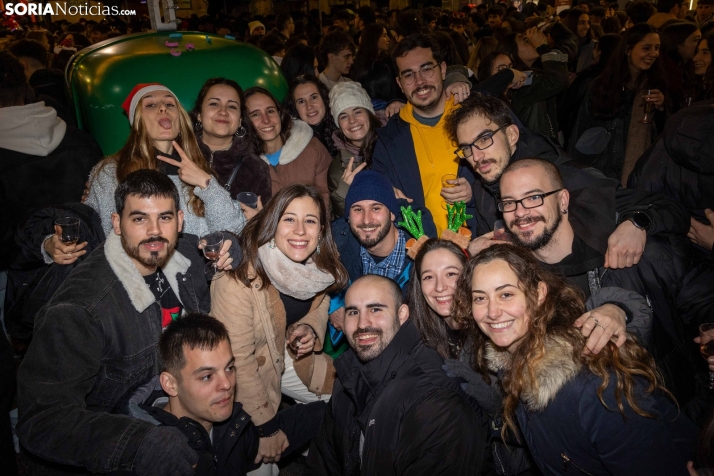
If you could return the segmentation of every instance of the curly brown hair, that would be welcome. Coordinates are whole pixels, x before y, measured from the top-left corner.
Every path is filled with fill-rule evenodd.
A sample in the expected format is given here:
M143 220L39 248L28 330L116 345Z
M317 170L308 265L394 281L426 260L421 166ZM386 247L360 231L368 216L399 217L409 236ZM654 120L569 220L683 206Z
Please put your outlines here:
M498 245L487 248L470 260L460 276L455 297L455 316L461 320L472 320L472 278L477 267L498 260L504 261L517 276L519 287L526 295L526 308L530 317L527 333L511 356L510 368L502 381L505 396L503 417L504 423L502 435L510 431L517 434L514 415L522 394L526 391L537 387L537 375L546 351L546 341L552 337L572 345L572 360L603 380L596 394L606 408L603 394L610 383L611 373L616 377L615 398L619 411L624 415L623 397L635 413L644 417L653 417L640 407L635 398L635 379L639 377L647 382L646 395L658 390L673 399L670 393L663 387L661 377L656 370L653 358L629 336L627 342L619 348L611 342L597 354L584 354L586 339L572 323L585 312L583 294L579 289L567 283L565 279L543 268L529 251L513 245ZM474 369L487 379L486 346L490 339L474 325ZM538 287L541 282L546 284L547 292L542 304L538 304Z

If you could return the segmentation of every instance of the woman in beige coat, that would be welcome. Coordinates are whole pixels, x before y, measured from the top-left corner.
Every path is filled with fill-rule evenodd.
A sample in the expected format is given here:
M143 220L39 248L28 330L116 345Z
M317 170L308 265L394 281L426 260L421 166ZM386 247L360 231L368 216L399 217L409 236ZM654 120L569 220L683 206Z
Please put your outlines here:
M275 462L289 443L283 432L279 430L276 416L282 392L302 403L329 398L335 377L331 358L321 352L328 319L329 298L326 294L343 288L347 283L348 275L339 258L330 229L329 216L320 192L312 187L295 184L282 189L246 226L241 236L243 257L236 269L213 282L211 290L212 314L224 323L228 329L235 358L237 387L236 398L251 416L261 435L259 453L265 463Z

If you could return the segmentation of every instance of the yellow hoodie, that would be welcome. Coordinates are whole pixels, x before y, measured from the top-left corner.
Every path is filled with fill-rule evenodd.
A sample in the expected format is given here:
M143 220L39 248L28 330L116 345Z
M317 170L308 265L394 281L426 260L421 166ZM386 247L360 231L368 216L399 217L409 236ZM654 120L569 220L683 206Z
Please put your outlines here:
M442 189L442 176L446 174L457 174L459 161L454 152L455 148L451 143L444 130L445 117L456 107L451 98L446 102L444 113L438 123L432 127L420 123L413 117L414 110L410 102L400 110L400 118L409 124L417 159L423 189L426 208L431 212L439 236L448 226L446 203L440 194Z

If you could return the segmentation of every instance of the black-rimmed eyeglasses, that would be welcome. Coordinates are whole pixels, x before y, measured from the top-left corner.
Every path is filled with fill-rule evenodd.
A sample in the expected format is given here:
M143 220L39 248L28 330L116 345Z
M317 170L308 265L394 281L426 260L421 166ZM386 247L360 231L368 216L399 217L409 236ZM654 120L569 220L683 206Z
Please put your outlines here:
M493 143L493 136L508 125L504 125L493 131L487 132L477 137L471 144L463 146L455 150L455 154L462 159L467 159L473 155L472 146L479 150L483 150L489 148Z
M547 193L531 195L518 200L506 200L498 202L498 208L500 212L514 212L520 202L524 209L529 209L538 207L543 205L545 198L562 190L562 188Z
M439 64L424 64L417 72L411 70L401 73L400 77L402 82L407 85L410 85L414 83L416 79L416 75L420 74L423 79L429 79L433 76L436 69L441 67Z

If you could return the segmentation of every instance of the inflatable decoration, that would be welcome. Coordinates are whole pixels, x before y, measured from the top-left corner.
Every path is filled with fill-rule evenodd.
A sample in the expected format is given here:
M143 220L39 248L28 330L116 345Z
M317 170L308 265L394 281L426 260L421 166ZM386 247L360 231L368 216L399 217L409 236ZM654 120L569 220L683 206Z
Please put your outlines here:
M136 84L157 82L165 85L175 93L185 109L190 110L203 83L209 78L224 77L237 81L244 90L253 86L260 86L269 90L281 101L287 91L287 85L276 62L266 53L246 43L238 42L216 35L194 32L173 33L164 31L128 35L107 40L80 51L70 61L66 73L71 95L74 102L79 127L90 133L97 140L105 155L115 154L124 144L129 134L129 122L121 106L127 95Z

